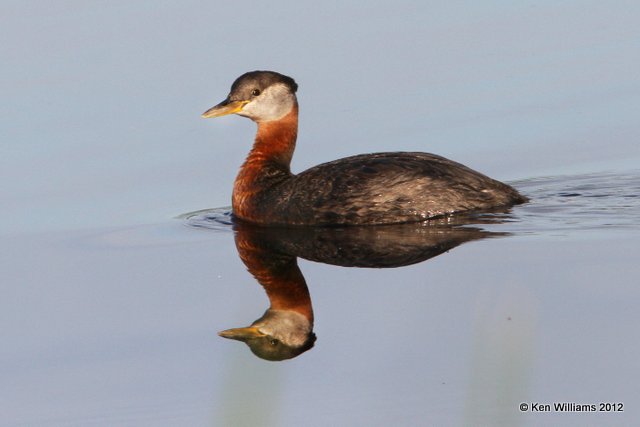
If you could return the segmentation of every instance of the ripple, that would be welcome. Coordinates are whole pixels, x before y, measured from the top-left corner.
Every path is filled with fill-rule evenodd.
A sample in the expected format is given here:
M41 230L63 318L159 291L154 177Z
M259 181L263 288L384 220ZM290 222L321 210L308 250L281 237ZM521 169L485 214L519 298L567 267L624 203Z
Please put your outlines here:
M186 213L178 216L178 219L183 219L185 224L192 227L201 228L216 231L232 231L233 221L232 209L229 205L228 207L223 207L207 209Z
M528 203L514 209L513 215L518 221L517 231L523 231L539 233L566 231L617 229L637 229L640 225L640 171L622 173L595 173L576 175L533 178L513 183L519 190L532 200Z

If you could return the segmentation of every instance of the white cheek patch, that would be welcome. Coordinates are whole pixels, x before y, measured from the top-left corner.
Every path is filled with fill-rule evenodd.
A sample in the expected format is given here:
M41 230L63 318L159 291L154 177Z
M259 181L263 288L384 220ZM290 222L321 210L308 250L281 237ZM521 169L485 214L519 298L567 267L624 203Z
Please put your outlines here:
M291 111L295 103L295 97L284 84L276 84L264 90L262 94L244 106L244 108L237 114L248 117L255 121L268 121L279 120Z

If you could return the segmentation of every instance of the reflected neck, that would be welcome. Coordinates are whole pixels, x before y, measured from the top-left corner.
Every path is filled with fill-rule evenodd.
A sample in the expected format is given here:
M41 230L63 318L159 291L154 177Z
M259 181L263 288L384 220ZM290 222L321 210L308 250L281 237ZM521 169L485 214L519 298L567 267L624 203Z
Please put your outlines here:
M313 325L313 313L310 295L306 282L297 264L297 260L293 257L286 267L286 271L282 271L274 275L271 270L268 278L264 276L260 277L254 274L264 288L270 301L270 309L275 310L295 311L302 315L309 320L310 324Z
M245 232L239 229L236 235L236 245L240 257L249 271L264 288L270 301L270 310L294 311L304 316L313 325L314 318L310 294L304 277L297 264L297 257L275 252L268 246L262 247L265 243L257 236L253 236L251 232Z

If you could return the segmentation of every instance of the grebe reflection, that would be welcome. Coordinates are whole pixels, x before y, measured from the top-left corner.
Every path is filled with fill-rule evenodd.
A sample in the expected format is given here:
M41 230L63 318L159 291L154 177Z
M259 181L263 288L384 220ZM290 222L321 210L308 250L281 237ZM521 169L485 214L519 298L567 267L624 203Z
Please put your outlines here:
M250 272L266 291L270 304L265 313L248 327L230 329L220 332L220 336L245 342L256 356L267 360L278 361L293 358L312 348L317 338L313 332L314 316L310 294L304 277L297 263L297 257L328 264L351 267L388 268L410 265L424 261L448 251L465 242L507 234L486 231L476 227L460 226L463 220L459 218L455 224L450 220L370 227L323 228L319 227L289 228L262 227L240 222L234 225L236 246L240 257Z

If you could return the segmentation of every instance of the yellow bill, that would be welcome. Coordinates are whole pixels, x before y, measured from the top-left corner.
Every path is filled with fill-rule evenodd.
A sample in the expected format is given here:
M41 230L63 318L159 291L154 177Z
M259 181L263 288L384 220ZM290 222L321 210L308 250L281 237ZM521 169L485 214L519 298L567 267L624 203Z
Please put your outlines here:
M219 332L219 335L225 338L228 338L236 340L245 341L249 339L259 338L266 336L256 326L252 326L250 327L238 328L230 329Z
M232 101L228 98L223 101L215 106L204 112L202 115L203 118L210 118L219 117L227 115L236 113L242 110L243 108L249 101Z

